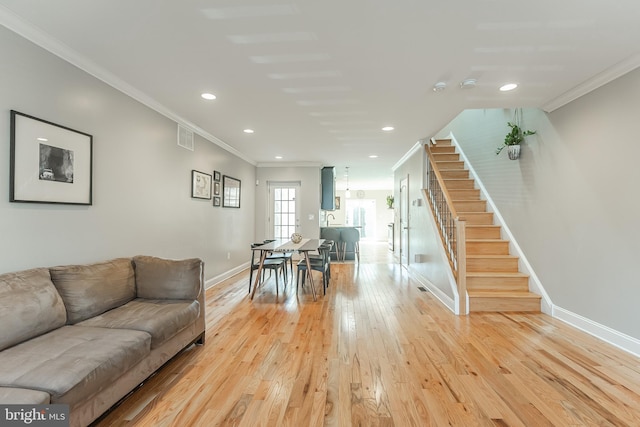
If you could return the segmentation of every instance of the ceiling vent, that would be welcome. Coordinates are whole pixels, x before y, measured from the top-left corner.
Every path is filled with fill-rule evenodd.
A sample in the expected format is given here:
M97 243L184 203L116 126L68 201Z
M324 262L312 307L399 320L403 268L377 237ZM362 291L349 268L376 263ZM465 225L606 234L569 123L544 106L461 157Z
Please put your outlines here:
M194 135L193 131L179 124L178 125L178 129L177 140L178 146L182 147L191 151L194 151Z

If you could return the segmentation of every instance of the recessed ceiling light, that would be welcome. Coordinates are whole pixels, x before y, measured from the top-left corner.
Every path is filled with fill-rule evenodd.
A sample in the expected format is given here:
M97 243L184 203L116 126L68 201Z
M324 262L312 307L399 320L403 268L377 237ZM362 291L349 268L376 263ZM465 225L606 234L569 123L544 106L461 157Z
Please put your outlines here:
M460 88L465 89L474 88L476 85L476 79L475 79L469 78L471 79L466 79L461 82L460 84Z
M501 86L499 90L504 92L505 91L509 91L513 90L518 87L518 85L514 83L511 83Z
M42 137L38 137L37 140L39 141L46 142L49 140L46 138Z
M216 99L216 96L214 94L208 93L204 93L200 95L202 96L201 97L207 100L212 100Z
M378 158L378 155L373 154L368 156L370 157L368 158L375 159L373 158Z
M437 82L433 87L433 91L438 92L444 91L446 87L446 83L444 82Z
M254 133L254 130L250 129L244 129L244 133L250 134Z
M390 131L394 130L394 127L390 126L386 126L381 129L384 131Z
M281 159L284 157L277 155L279 156L275 156L276 159Z

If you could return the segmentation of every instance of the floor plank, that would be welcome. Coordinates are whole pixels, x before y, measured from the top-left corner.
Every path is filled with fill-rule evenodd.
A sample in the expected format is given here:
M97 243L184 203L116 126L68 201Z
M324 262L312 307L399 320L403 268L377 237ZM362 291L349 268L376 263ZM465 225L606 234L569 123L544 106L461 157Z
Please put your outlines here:
M332 279L326 295L314 302L307 285L296 297L294 277L285 292L276 297L273 279L261 286L252 302L247 295L249 273L236 276L206 291L207 339L205 346L192 346L171 361L130 396L94 425L99 426L410 426L566 426L571 425L640 426L640 360L543 314L513 313L475 313L465 317L455 317L429 293L417 290L422 285L393 260L384 245L361 245L361 262L332 263Z

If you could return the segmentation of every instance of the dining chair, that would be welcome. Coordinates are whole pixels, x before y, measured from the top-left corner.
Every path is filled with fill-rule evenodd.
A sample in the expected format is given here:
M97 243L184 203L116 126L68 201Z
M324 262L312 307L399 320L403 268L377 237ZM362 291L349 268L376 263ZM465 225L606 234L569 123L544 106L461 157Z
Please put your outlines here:
M329 255L331 246L325 243L319 246L318 251L320 255L319 257L314 257L307 254L309 257L309 264L312 271L318 271L322 273L323 287L323 292L326 296L326 289L328 285L328 277ZM307 271L307 264L305 259L303 259L298 262L297 266L296 289L296 294L300 283L300 276L302 273L302 286L304 286L306 275L311 273L311 271Z
M340 262L341 258L340 250L341 248L339 244L337 243L341 241L341 233L340 229L328 227L329 228L322 228L320 234L320 238L327 240L332 240L336 243L333 249L335 249L335 260Z
M337 245L333 240L325 240L321 246L327 246L329 249L326 259L327 261L327 287L329 283L331 278L331 252L334 246L338 246ZM310 259L318 259L322 258L322 254L321 253L315 254L311 253L310 255Z
M284 259L284 275L285 281L289 281L288 280L286 265L288 261L289 265L291 276L293 276L293 252L271 252L267 257L267 259ZM265 244L275 241L274 239L263 240Z
M278 270L281 269L283 270L283 285L286 290L286 281L284 281L284 264L285 260L283 258L277 259L272 259L266 258L263 265L262 270L262 282L264 279L264 273L267 269L275 272L276 288L276 294L278 291ZM250 269L249 292L251 294L251 288L253 281L253 271L258 269L260 265L260 256L261 250L255 248L262 245L265 243L255 243L251 245L252 252L251 255ZM256 261L256 251L258 253L258 257Z

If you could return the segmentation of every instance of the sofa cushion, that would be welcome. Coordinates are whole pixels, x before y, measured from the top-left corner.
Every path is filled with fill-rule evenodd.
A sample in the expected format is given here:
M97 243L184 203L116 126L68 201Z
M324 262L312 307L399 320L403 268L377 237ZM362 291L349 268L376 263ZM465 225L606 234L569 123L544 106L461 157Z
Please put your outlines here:
M50 395L43 391L19 388L7 387L0 387L0 404L6 405L7 404L18 404L25 405L50 404Z
M98 392L143 359L150 351L150 335L142 331L71 326L64 326L60 328L0 352L0 386L11 386L43 391L51 394L51 403L65 403L72 404Z
M46 267L24 271L4 274L0 275L0 350L4 349L28 339L37 336L64 325L66 320L65 307L61 298L51 280L49 271Z
M193 323L198 317L200 308L198 301L152 300L136 299L123 306L114 309L95 317L79 323L75 326L83 326L131 329L148 332L151 336L151 348L155 349L182 330Z
M67 324L74 324L124 304L135 298L135 278L131 258L118 258L110 261L81 265L58 266L50 269L52 280L63 300L67 311Z
M198 297L201 286L202 261L198 259L170 260L147 256L134 256L136 290L138 298L151 299L194 300Z

